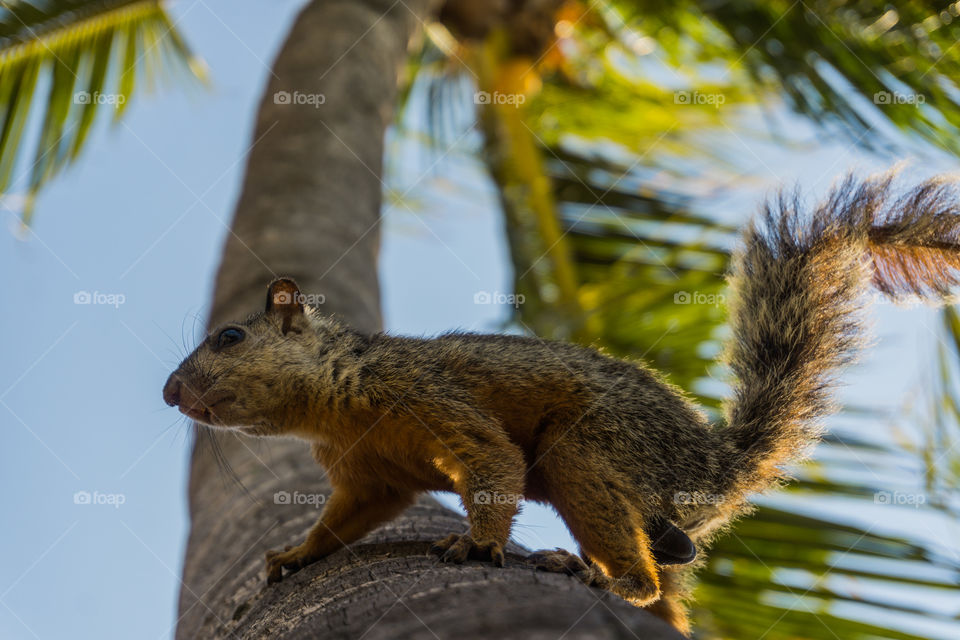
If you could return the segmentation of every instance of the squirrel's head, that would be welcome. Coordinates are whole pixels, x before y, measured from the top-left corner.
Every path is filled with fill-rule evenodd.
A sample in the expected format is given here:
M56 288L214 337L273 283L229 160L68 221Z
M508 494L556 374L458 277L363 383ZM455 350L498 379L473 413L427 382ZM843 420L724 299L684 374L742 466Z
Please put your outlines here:
M299 289L293 279L281 278L269 284L265 310L237 323L227 323L215 328L169 377L163 389L164 401L198 422L218 428L234 428L253 435L282 434L288 430L286 417L297 409L292 404L302 386L297 378L314 363L328 340L333 340L344 328L305 307Z

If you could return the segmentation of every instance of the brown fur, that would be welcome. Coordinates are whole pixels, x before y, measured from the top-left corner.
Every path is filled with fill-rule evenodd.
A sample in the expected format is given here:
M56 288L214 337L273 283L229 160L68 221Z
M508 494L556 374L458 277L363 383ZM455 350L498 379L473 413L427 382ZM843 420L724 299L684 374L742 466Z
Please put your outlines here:
M848 178L811 214L802 214L798 202L782 197L747 228L731 274L733 339L726 357L737 379L724 428L712 427L682 392L639 364L621 361L585 347L528 337L453 333L430 339L360 334L301 305L296 284L283 278L270 285L266 310L243 322L218 327L172 374L163 393L168 402L206 424L254 435L294 435L311 442L315 458L326 468L335 492L303 544L267 555L268 581L281 580L283 567L294 571L356 540L409 505L419 491L441 490L459 493L470 519L470 535L452 535L433 546L442 560L458 562L474 556L500 564L520 498L550 503L565 521L590 564L562 552L539 553L534 559L543 569L569 572L649 609L687 633L690 629L681 602L685 570L657 565L648 532L655 519L673 521L702 546L717 529L748 509L747 497L780 481L780 465L800 457L818 435L818 420L833 409L829 392L836 369L849 361L862 341L858 313L870 278L885 294L943 295L955 281L960 261L957 206L941 184L929 181L890 205L890 175L859 182Z

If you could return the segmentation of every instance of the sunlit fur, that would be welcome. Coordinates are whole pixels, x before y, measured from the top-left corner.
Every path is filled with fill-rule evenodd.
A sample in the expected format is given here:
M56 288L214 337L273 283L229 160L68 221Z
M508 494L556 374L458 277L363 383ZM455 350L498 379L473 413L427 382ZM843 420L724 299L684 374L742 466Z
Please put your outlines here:
M236 325L247 332L243 342L218 350L219 328L172 374L183 383L181 408L215 397L207 422L257 435L295 435L308 440L334 485L334 494L306 542L290 550L267 554L271 582L353 541L409 505L418 491L455 490L462 498L471 523L470 536L453 535L436 546L443 559L462 562L469 554L501 562L519 496L554 505L592 565L558 554L539 556L543 568L564 566L588 582L602 586L688 630L681 599L687 568L656 566L648 524L661 517L678 524L702 549L712 534L748 509L748 497L781 481L783 464L800 459L819 435L820 419L834 409L830 390L839 367L851 361L862 341L860 314L870 282L890 296L943 297L957 280L959 221L956 201L944 184L932 180L895 199L890 174L862 181L846 179L813 212L805 212L798 198L779 197L746 229L732 266L731 339L725 357L736 378L724 425L711 425L683 393L640 364L620 361L590 348L529 337L453 333L430 339L360 334L311 310L294 306L276 307ZM502 501L477 502L476 495L503 495ZM280 280L269 293L287 287L296 292L293 281Z

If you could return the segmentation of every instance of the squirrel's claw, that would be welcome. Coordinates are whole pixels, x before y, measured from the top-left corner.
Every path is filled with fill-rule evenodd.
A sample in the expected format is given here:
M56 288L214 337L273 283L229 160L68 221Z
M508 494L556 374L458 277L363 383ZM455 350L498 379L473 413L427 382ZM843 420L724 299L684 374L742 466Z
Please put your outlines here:
M283 552L277 551L267 551L265 555L267 578L267 584L279 583L283 579L283 569L287 569L291 574L320 559L311 555L304 545L294 546L286 546Z
M493 540L484 540L476 541L468 534L451 534L442 540L435 542L429 549L430 554L439 556L441 562L452 562L459 565L469 558L481 560L490 560L494 566L503 567L505 562L503 549L503 545Z
M597 582L598 573L579 556L562 549L558 548L554 550L542 550L532 553L527 557L528 561L532 562L537 570L554 573L564 573L576 577L586 584L591 585Z

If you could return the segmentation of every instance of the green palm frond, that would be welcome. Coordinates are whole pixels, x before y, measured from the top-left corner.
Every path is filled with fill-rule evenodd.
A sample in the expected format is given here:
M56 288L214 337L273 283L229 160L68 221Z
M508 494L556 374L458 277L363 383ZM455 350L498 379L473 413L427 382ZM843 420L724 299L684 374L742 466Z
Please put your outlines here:
M35 197L40 188L81 153L98 112L109 110L117 121L128 107L140 77L149 87L161 73L189 69L195 77L204 77L203 64L191 55L159 0L53 0L8 2L0 8L0 193L22 192L26 195L20 212L25 224L29 222ZM32 161L19 177L14 172L21 169L32 147ZM34 117L38 118L35 129L31 122Z
M673 190L666 176L660 181L650 171L621 167L568 150L546 148L546 171L554 187L559 217L578 278L576 297L581 315L575 326L562 333L599 345L622 357L645 359L654 367L669 372L673 381L689 389L695 389L714 361L714 354L702 347L714 339L724 317L723 277L733 236L732 228L691 211L691 195ZM514 220L507 228L518 270L517 289L526 299L518 318L539 335L563 337L561 330L566 324L543 291L549 291L553 278L537 239L523 222L521 212L508 213ZM523 247L532 247L534 254L523 257Z
M950 605L960 583L960 564L907 539L841 524L832 519L812 517L772 507L763 507L752 516L737 524L732 534L720 538L711 553L706 570L700 571L695 608L701 638L766 638L772 640L791 640L799 638L842 638L846 640L885 638L919 640L955 637L958 626L955 608ZM920 517L907 511L898 517Z
M926 426L919 444L913 451L926 462L925 483L928 491L947 507L960 514L960 444L960 363L960 314L956 307L947 307L941 315L943 324L939 334L937 361L940 375L929 386L929 406L927 419L920 422Z
M935 3L924 0L893 4L881 1L809 0L733 0L725 2L688 1L663 3L641 0L613 0L626 22L656 39L663 55L675 61L681 56L695 55L700 61L721 69L721 76L738 67L747 71L754 87L775 88L795 110L818 124L835 124L834 131L846 135L862 147L875 150L889 149L891 127L914 134L935 146L956 154L960 149L957 135L960 124L960 92L955 81L960 73L960 50L954 45L960 35L960 10L955 3Z
M637 74L643 56L617 44L612 48L595 34L585 37L580 57L568 60L566 66L543 77L543 88L521 106L493 105L482 111L481 122L487 145L485 159L501 195L515 270L517 291L527 300L519 311L519 320L538 335L596 343L621 356L646 359L686 389L695 389L707 376L716 354L710 348L724 319L723 277L735 229L690 209L696 197L715 196L738 179L738 159L704 133L724 128L723 113L712 100L677 99L693 95L641 80ZM752 105L754 96L744 93L735 75L725 83L712 82L692 87L697 96L721 97L725 109ZM483 82L497 74L480 64L480 88L491 93L503 88ZM553 218L557 226L553 235L544 235L543 217ZM537 185L549 185L549 192L538 195ZM717 404L708 394L700 394L707 404Z

